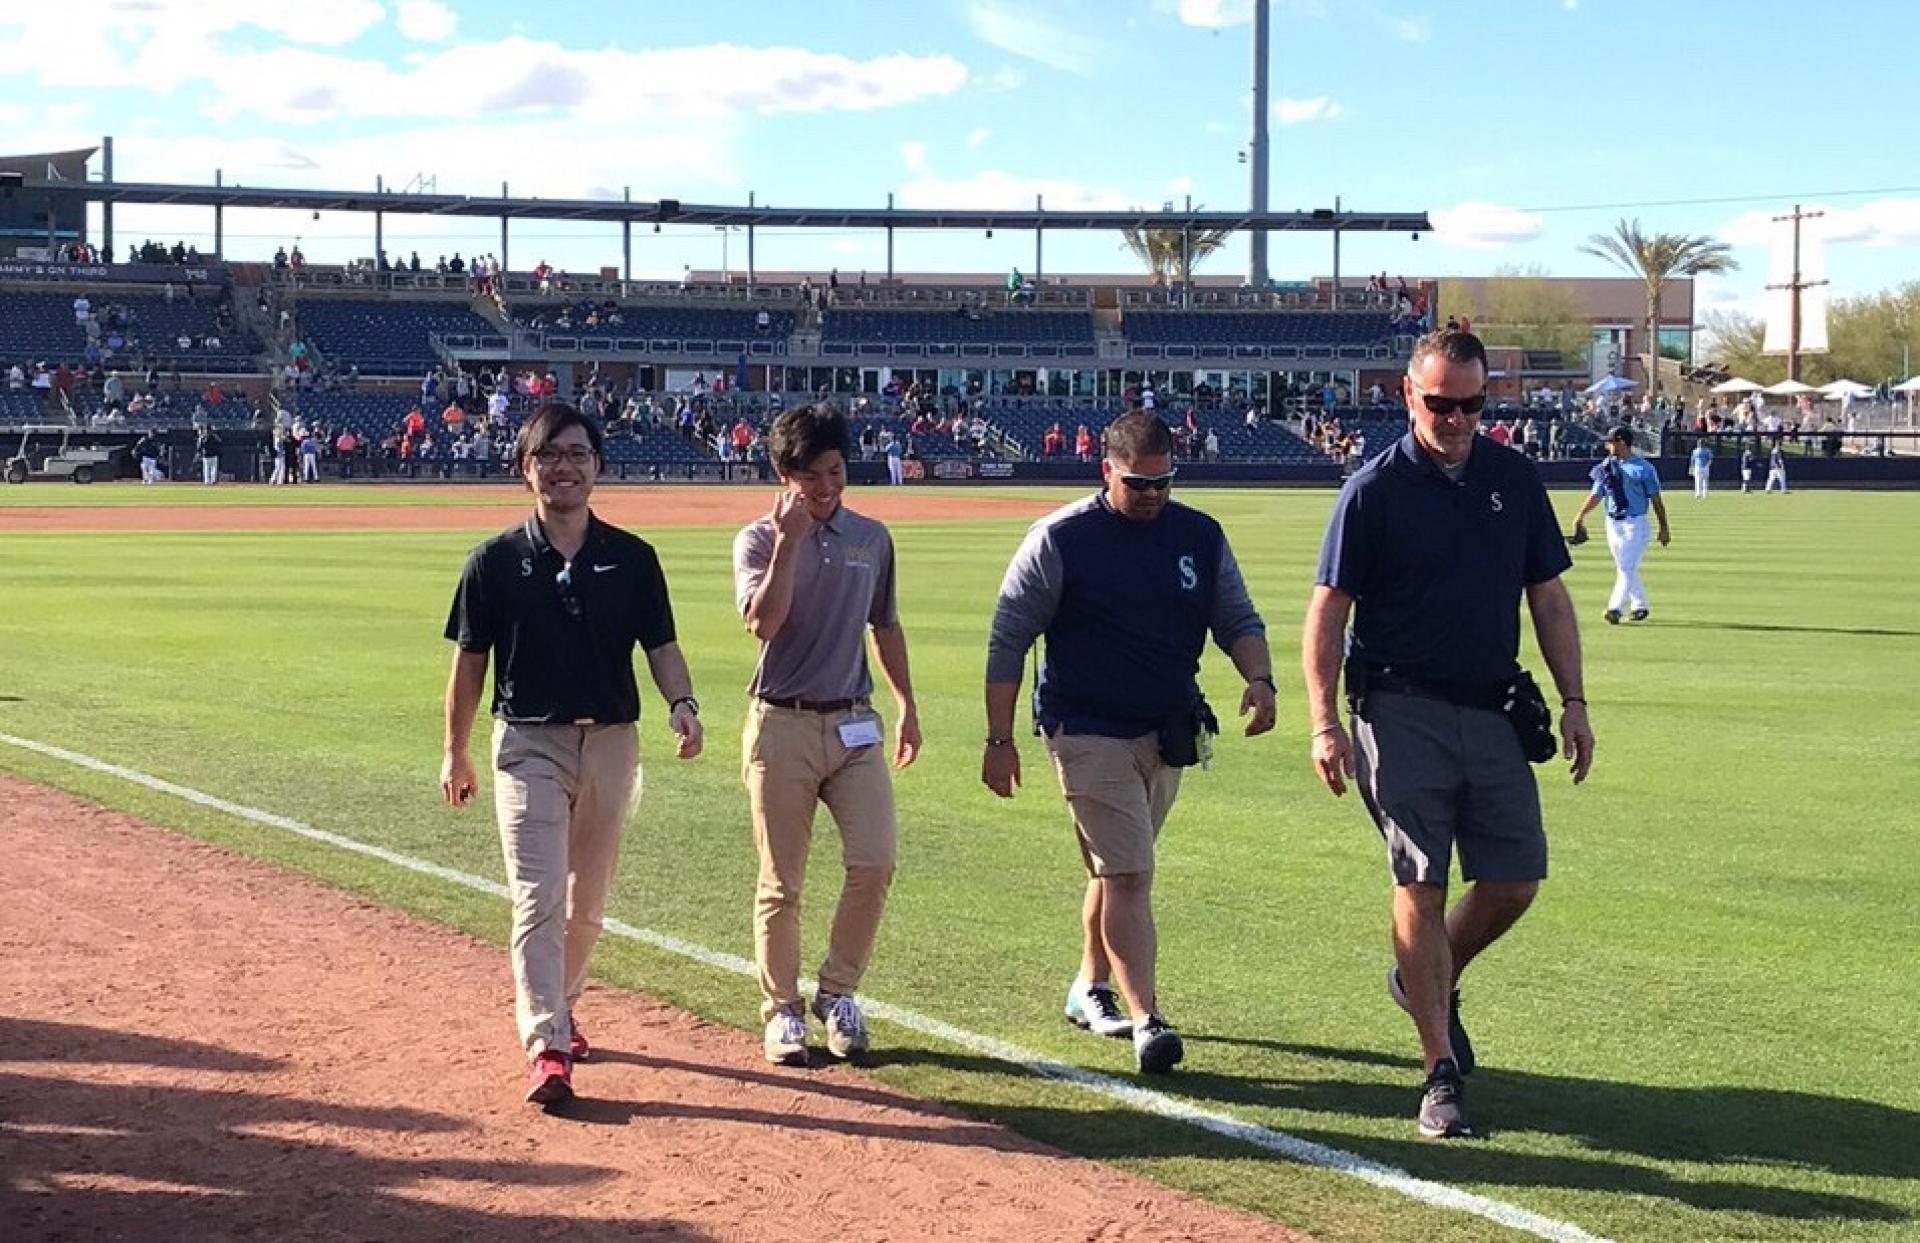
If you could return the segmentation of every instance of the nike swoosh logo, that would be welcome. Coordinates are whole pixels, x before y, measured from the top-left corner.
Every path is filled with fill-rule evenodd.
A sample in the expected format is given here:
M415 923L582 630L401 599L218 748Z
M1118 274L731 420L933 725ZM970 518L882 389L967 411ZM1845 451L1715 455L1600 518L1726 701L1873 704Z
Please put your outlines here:
M595 573L604 573L618 568L617 562L614 564L595 564L591 567Z

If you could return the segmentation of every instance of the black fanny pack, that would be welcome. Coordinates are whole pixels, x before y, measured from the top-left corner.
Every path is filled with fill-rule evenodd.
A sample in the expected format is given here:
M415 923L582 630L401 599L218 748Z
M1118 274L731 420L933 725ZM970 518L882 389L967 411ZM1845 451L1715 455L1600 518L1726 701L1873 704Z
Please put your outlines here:
M1528 761L1536 764L1549 762L1559 753L1559 745L1553 730L1551 710L1535 678L1523 669L1506 683L1484 687L1434 684L1407 679L1390 669L1371 666L1355 660L1347 665L1346 680L1349 705L1356 718L1368 720L1369 696L1375 692L1402 694L1502 713L1508 721Z
M1159 752L1163 763L1171 767L1188 767L1200 764L1211 758L1212 750L1211 739L1219 733L1219 723L1203 697L1191 708L1166 719L1158 729Z

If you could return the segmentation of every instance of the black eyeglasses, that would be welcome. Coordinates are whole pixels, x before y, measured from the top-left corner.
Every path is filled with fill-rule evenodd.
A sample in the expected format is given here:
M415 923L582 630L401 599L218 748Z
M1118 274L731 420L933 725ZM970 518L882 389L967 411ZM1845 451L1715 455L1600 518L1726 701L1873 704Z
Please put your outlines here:
M1438 416L1447 416L1457 412L1471 416L1480 414L1486 405L1487 397L1484 392L1468 398L1449 398L1429 394L1416 388L1415 392L1429 411Z
M537 464L543 468L550 468L557 465L563 460L575 467L585 467L595 460L596 454L592 448L584 446L550 447L540 448L531 455Z
M1177 473L1176 468L1163 474L1155 475L1122 474L1120 478L1123 485L1130 491L1138 493L1145 492L1161 492L1169 490Z
M559 590L561 606L569 621L580 621L583 617L583 603L573 591L572 563L568 561L556 575L555 582Z

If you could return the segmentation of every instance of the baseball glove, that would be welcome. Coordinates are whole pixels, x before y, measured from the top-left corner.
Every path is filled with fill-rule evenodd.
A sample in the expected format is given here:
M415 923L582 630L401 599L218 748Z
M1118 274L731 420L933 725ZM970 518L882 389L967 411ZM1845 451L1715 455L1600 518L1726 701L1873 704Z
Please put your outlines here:
M1576 526L1567 538L1567 543L1572 546L1580 546L1587 542L1590 537L1585 526Z

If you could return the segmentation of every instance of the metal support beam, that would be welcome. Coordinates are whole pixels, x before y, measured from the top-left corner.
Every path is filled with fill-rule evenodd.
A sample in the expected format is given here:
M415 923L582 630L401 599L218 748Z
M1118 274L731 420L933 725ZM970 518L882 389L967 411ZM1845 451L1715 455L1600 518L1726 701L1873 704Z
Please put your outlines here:
M755 281L755 228L750 222L747 226L747 282L749 290L753 288ZM748 203L750 208L755 206L755 193L750 190Z
M1252 128L1249 156L1251 183L1250 210L1256 214L1266 213L1268 206L1269 173L1268 164L1268 110L1269 46L1271 25L1269 0L1254 0L1252 116ZM1264 232L1255 232L1251 239L1250 283L1258 288L1269 284L1267 237Z
M214 239L213 252L216 260L224 261L223 205L216 202L213 208L214 216ZM216 189L223 185L223 170L216 169L214 182Z
M381 271L385 258L383 227L383 212L377 209L373 212L374 224L374 235L375 265L374 282L376 287L388 283L386 274ZM376 175L376 194L384 194L384 176Z
M1043 253L1043 241L1044 225L1037 222L1035 229L1035 245L1034 278L1036 287L1040 284L1044 274ZM1037 216L1044 212L1043 196L1036 194L1035 210Z
M886 275L890 285L894 279L894 226L889 222L885 227L886 245ZM887 196L887 208L889 215L894 210L894 194L890 191Z
M632 278L631 247L631 221L622 219L621 224L622 233L623 273L623 281L631 284ZM623 201L631 202L630 188L623 187Z
M103 202L102 228L103 250L107 262L113 262L114 240L114 223L113 204L111 200ZM109 135L103 137L103 179L110 184L114 179L113 160L114 156L113 137Z
M500 230L501 234L499 260L500 271L503 278L498 286L503 295L505 288L504 276L510 270L509 261L509 216L504 210L500 217ZM508 182L502 180L501 197L503 202L509 198Z

